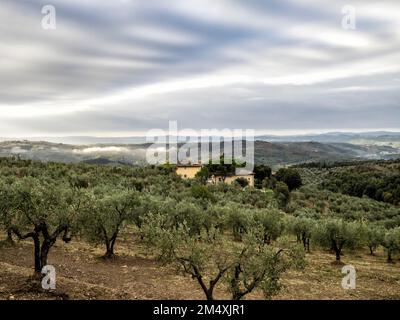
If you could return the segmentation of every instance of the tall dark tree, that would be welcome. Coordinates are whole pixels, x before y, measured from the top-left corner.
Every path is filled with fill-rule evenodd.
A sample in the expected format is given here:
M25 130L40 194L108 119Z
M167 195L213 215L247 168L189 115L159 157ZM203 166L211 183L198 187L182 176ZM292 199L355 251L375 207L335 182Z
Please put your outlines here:
M274 191L275 198L276 198L279 205L282 209L285 209L289 203L290 199L290 192L288 186L283 182L279 182L281 181L277 182L275 186Z
M281 168L276 172L275 176L277 180L285 183L288 187L290 191L291 191L298 188L302 185L302 181L301 177L299 173L296 169L292 168Z
M263 180L267 178L270 178L271 176L272 171L270 167L262 164L260 165L255 165L254 169L254 173L255 185L259 187L263 186L262 185Z

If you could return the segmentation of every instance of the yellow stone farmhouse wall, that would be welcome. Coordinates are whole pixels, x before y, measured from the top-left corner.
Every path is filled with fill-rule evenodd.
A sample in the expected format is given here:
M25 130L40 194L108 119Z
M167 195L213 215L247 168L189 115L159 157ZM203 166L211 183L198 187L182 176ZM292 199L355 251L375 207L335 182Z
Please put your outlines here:
M201 166L178 166L176 169L176 173L182 177L182 178L191 179L195 178L196 174L201 170Z

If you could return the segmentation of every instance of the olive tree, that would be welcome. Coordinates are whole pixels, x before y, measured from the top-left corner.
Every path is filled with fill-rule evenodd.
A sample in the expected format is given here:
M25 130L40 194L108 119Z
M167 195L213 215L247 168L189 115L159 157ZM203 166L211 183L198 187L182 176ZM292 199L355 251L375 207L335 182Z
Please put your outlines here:
M214 289L229 268L229 259L222 248L226 245L218 235L211 237L212 241L210 241L210 237L203 232L199 235L193 235L190 229L185 222L170 228L165 228L165 221L166 217L158 214L148 216L142 230L145 234L145 238L148 244L156 249L159 260L164 264L170 264L176 267L178 271L182 272L189 275L196 280L204 293L207 300L214 300Z
M227 228L231 229L235 240L240 241L245 233L248 232L254 222L254 218L252 210L246 209L241 210L237 208L231 208L226 214L224 223Z
M254 214L254 219L255 223L262 227L262 234L263 240L265 244L269 244L276 239L281 235L284 228L283 219L282 221L283 214L279 210L273 209L263 209L257 210Z
M343 220L333 219L327 219L320 222L315 229L314 239L316 243L325 248L330 249L335 253L337 263L340 262L343 248L354 249L358 247L362 244L362 227L359 223L355 222L347 222Z
M366 227L365 237L366 239L366 243L369 249L370 253L370 255L374 255L375 250L382 244L385 238L385 229L381 227L377 226L370 225Z
M393 260L393 254L394 254L400 251L400 227L396 227L398 228L391 229L387 231L382 242L382 246L386 249L387 253L387 262L392 264Z
M223 232L225 226L226 228L225 222L226 224L226 218L230 213L232 209L229 205L221 203L219 204L211 205L206 209L204 213L205 215L204 224L203 226L209 238L214 237L216 233L214 229L216 229L221 232Z
M13 211L15 208L15 195L14 190L10 184L1 183L0 186L0 224L3 228L7 235L5 242L7 244L13 245L14 243L12 236L12 219Z
M15 188L15 208L11 223L11 229L16 236L21 240L31 238L34 243L34 268L36 277L40 277L42 268L46 265L49 252L60 235L65 243L71 241L70 230L76 220L80 205L80 198L79 193L65 186L59 185L51 185L33 178L24 178L14 183L13 188Z
M166 197L149 193L141 193L141 199L139 208L133 212L133 221L140 230L142 226L143 221L148 214L158 214L163 213L167 215L173 216L175 214L175 210L177 202L176 200L170 197Z
M232 300L240 300L257 288L262 291L266 299L271 299L274 295L278 294L282 287L280 280L282 275L291 268L303 268L305 264L304 251L299 246L288 246L285 248L274 248L264 243L264 235L263 226L255 227L258 232L246 234L241 244L234 249L235 253L233 257L233 262L225 276L230 291L232 295Z
M292 248L276 249L265 244L263 240L263 226L253 226L257 233L249 232L243 236L243 241L239 242L231 240L228 236L221 233L218 229L214 228L215 236L210 238L204 230L198 235L193 235L190 231L185 222L171 228L165 228L165 215L149 215L143 229L146 234L147 243L150 247L155 249L161 262L174 265L180 271L196 280L203 291L207 300L215 300L214 292L216 287L222 282L226 283L234 300L240 300L257 288L262 290L267 299L278 293L281 287L280 277L288 269L295 266L302 266L304 262L304 251Z
M202 229L205 225L206 220L207 216L202 208L198 205L187 199L177 202L173 211L169 211L168 217L172 226L177 226L185 222L191 234L195 235L195 234L199 235L201 233Z
M114 258L114 249L117 238L120 232L125 226L127 221L131 220L135 211L139 206L140 199L137 191L123 188L102 186L88 191L81 220L84 235L91 243L101 243L105 245L106 250L104 258Z
M305 251L309 253L310 251L310 240L312 236L315 227L315 223L313 219L305 217L295 217L288 221L288 226L289 232L290 232L296 236L298 242L301 242L303 246Z
M213 202L215 202L215 198L213 194L206 185L196 184L190 188L190 195L194 198L208 201Z

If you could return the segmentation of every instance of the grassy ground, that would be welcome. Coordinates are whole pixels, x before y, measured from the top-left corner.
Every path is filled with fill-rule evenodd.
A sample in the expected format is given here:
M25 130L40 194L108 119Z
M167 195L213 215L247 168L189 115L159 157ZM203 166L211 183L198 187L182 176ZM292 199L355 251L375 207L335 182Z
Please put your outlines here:
M138 241L132 240L132 235L123 235L116 246L117 259L108 262L100 258L104 252L102 247L97 248L76 240L68 244L57 242L50 253L48 263L53 265L57 272L57 288L54 294L31 291L27 281L33 272L33 247L30 241L19 242L13 247L0 247L0 299L163 299L205 299L196 282L189 277L179 274L173 268L160 266L156 261ZM400 299L400 260L395 264L386 264L383 252L378 252L376 256L369 256L366 251L355 254L347 253L342 258L344 263L353 265L357 272L357 286L355 290L344 290L341 286L341 266L333 265L334 255L315 250L307 256L307 268L300 272L289 272L283 279L284 288L276 299ZM229 299L228 293L223 287L216 291L216 299ZM260 292L255 292L247 299L262 299Z

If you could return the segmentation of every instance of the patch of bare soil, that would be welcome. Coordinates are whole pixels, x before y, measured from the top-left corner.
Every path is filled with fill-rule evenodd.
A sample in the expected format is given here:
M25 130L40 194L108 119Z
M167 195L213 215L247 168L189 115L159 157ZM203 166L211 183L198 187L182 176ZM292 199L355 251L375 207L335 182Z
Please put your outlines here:
M160 265L141 243L130 235L124 235L119 241L116 248L117 258L109 260L101 259L103 247L94 247L76 239L68 244L57 242L50 252L48 263L54 266L57 272L57 289L53 292L38 291L31 278L33 271L33 247L30 241L19 242L14 246L0 246L0 299L205 299L195 280L176 272L173 268ZM283 279L283 291L274 299L400 299L400 262L393 264L387 264L382 251L376 256L370 256L365 253L343 255L343 262L355 266L357 273L357 287L353 290L344 290L341 285L342 278L341 265L332 264L335 256L325 252L315 251L307 256L307 267L302 271L291 271ZM229 299L229 294L223 287L216 291L215 297ZM263 299L261 292L254 292L247 299Z

